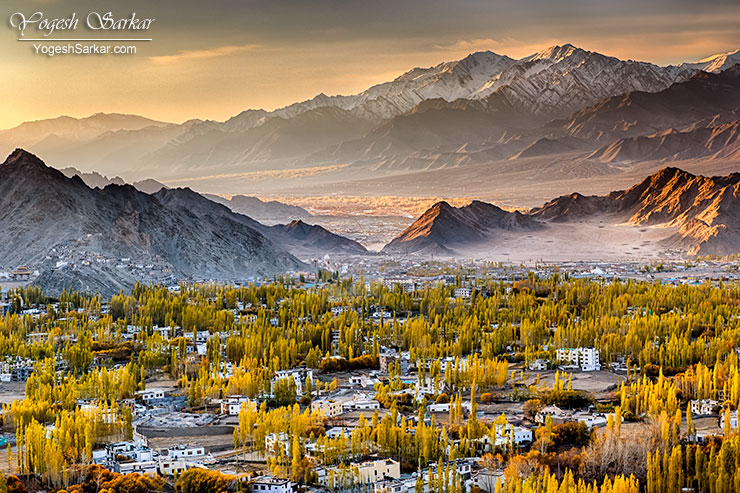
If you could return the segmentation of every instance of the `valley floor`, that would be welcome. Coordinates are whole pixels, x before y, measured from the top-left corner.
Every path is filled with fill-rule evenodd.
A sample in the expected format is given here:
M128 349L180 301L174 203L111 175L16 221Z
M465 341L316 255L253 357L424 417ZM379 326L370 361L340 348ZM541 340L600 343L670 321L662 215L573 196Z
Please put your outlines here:
M588 261L597 262L632 262L664 260L677 260L681 258L681 252L667 250L660 245L660 241L674 233L677 229L657 226L649 227L622 225L613 225L598 221L562 224L550 223L546 229L540 232L504 232L489 243L481 245L477 248L468 248L457 251L462 255L499 261L518 263L530 263L535 261L554 262Z

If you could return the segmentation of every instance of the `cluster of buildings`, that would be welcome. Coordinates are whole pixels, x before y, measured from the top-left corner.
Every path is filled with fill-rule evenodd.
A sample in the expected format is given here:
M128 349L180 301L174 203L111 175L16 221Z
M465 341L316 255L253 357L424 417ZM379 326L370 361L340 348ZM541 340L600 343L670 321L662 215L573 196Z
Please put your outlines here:
M431 493L441 490L437 481L444 480L444 471L438 471L438 463L431 463L426 467L411 473L402 473L398 462L392 459L371 459L364 461L346 464L342 466L323 467L316 469L319 487L308 486L305 491L313 493L322 493L328 491L351 491L365 493ZM503 472L474 468L474 459L457 459L446 465L449 484L456 478L462 491L470 491L474 486L485 492L494 492L497 484L503 481ZM430 484L430 477L434 478L435 484Z
M29 358L22 358L18 356L12 357L8 356L4 360L0 362L0 382L26 382L33 372L34 359Z
M133 441L129 441L107 444L105 448L98 449L93 451L93 462L102 465L110 470L123 474L135 473L144 474L158 474L165 477L175 477L192 468L206 469L204 462L212 459L203 447L190 445L180 445L160 452L149 448L145 438L141 435L135 433Z

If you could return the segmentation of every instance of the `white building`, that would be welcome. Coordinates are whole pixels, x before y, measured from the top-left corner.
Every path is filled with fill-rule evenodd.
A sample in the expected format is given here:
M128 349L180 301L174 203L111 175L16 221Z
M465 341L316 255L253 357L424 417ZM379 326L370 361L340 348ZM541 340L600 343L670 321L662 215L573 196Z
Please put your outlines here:
M472 477L471 486L477 486L482 491L486 493L495 493L497 484L500 483L503 485L504 479L504 474L502 470L494 470L482 469Z
M421 289L423 286L414 279L404 278L386 278L382 280L383 286L392 291L398 286L406 293L412 293L416 289Z
M491 436L487 434L474 441L476 441L483 451L492 452L495 447L505 448L518 445L532 443L533 439L533 433L530 429L510 424L504 425L498 424L495 429L496 433L495 438L495 442L492 441Z
M384 319L388 319L392 317L392 316L391 312L379 310L381 311L374 311L371 316L374 319L378 319L382 318Z
M229 396L221 400L221 414L238 415L242 407L256 409L256 403L246 396Z
M343 412L358 411L369 410L373 410L380 409L380 405L379 401L372 399L367 396L363 394L355 394L351 400L344 401L342 404L342 408Z
M333 439L337 439L343 436L346 438L350 438L352 436L353 428L347 427L336 426L327 430L325 434L327 438Z
M737 429L737 410L729 412L730 418L730 429L733 430ZM725 425L725 418L726 412L720 412L720 429L724 429Z
M451 403L433 403L428 406L428 411L431 413L446 413L450 411ZM467 401L461 403L461 408L469 413L472 411L472 404Z
M416 493L416 477L414 476L401 480L384 480L374 483L372 493ZM429 493L428 483L424 477L424 486L422 489L422 493Z
M321 412L324 416L329 418L334 417L340 415L343 411L343 407L341 402L331 399L317 399L311 403L311 412L316 413Z
M292 483L288 480L269 476L265 476L252 479L249 484L250 492L257 493L255 492L264 493L292 493Z
M268 454L273 455L279 455L281 447L286 456L290 456L290 451L291 443L287 434L282 432L280 433L272 433L265 436L265 449Z
M426 374L423 379L418 375L416 381L416 391L418 395L425 394L431 394L436 395L443 392L445 385L444 378L441 376L438 377L435 386L435 379L428 374Z
M364 375L355 375L349 377L349 384L353 386L357 386L365 388L374 388L376 384L381 383L379 379L371 377Z
M351 464L345 467L339 466L317 468L318 481L321 485L332 489L346 487L350 485L367 484L376 484L386 479L396 480L400 479L400 464L392 459L383 459Z
M96 464L101 464L107 461L108 457L108 453L106 449L97 449L92 451L92 462Z
M171 459L200 459L205 457L205 451L203 447L199 446L193 446L179 445L179 446L168 450L168 457Z
M116 463L114 468L116 473L117 472L124 475L132 473L147 474L156 474L159 469L157 461L145 461L143 462L130 462Z
M544 425L548 417L552 418L553 424L561 424L569 420L570 415L558 407L553 405L551 405L543 408L536 414L535 419L536 423Z
M125 442L119 442L108 444L105 449L101 449L93 452L93 458L95 462L100 463L107 461L111 462L115 462L118 456L126 456L134 462L145 462L153 460L153 453L151 449L130 440Z
M165 397L165 392L163 389L154 388L150 389L142 390L136 392L136 395L141 398L144 402L149 402L156 399L161 399Z
M570 366L578 366L583 371L597 371L601 369L601 366L599 360L599 351L593 347L581 347L577 348L561 348L556 350L556 359L563 364Z
M470 287L460 287L455 289L455 298L469 299L471 297L472 291Z
M192 331L187 331L183 333L183 337L192 341L194 340L195 343L205 343L211 336L209 329L195 332L195 340L193 337L194 335Z
M312 387L314 383L313 370L306 368L298 368L296 369L276 371L272 381L272 390L274 394L274 384L278 381L283 379L292 378L295 382L297 395L301 396L304 392L304 384L307 378L310 380Z
M159 469L159 474L163 476L179 476L188 469L195 468L207 469L204 465L198 462L190 461L183 459L174 459L166 458L160 458L158 463Z
M496 433L496 440L495 445L501 447L513 444L518 445L526 443L532 443L533 439L533 433L530 429L519 426L515 426L510 424L505 426L498 424L495 429Z
M361 463L357 466L359 475L359 481L362 483L373 483L386 478L400 479L400 464L392 459L385 459L381 460L369 461Z
M170 337L170 333L172 329L171 327L164 327L154 326L153 329L154 332L158 333L163 340L168 340Z
M118 417L111 409L105 410L104 406L100 406L96 403L91 402L87 402L80 405L79 407L82 412L86 414L91 414L97 412L103 423L107 424L111 424L115 423Z
M718 401L711 399L704 399L702 400L691 400L690 405L691 411L693 415L710 415L714 413L715 408L719 405Z

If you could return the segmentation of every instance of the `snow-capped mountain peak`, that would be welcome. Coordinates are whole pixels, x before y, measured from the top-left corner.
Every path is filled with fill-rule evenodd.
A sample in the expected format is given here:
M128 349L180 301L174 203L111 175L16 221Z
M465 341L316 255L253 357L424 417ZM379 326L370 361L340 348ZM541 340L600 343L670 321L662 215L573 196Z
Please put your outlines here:
M376 85L356 95L344 96L328 96L320 94L310 100L292 105L275 111L275 115L288 118L305 111L325 105L333 105L352 112L362 117L372 119L385 119L409 111L422 101L436 98L452 101L463 98L469 98L487 82L515 62L512 58L489 51L479 51L471 54L462 59L443 63L427 68L415 68L401 75L394 80Z
M543 118L563 116L614 95L636 90L656 92L693 75L697 68L684 65L664 67L642 62L628 61L586 50L567 43L552 46L518 60L490 51L481 51L470 54L461 59L442 63L426 68L416 67L387 82L377 84L355 95L327 95L322 93L306 101L298 102L271 112L245 112L224 124L224 131L241 131L261 124L273 117L289 119L308 111L324 107L339 108L363 119L381 121L409 112L424 100L437 99L451 102L459 99L484 100L497 97L500 103ZM705 62L719 65L728 64L739 52L733 52Z
M734 51L712 55L696 62L682 64L682 67L685 67L709 72L718 73L737 64L740 64L740 49Z
M694 69L668 66L662 67L648 63L620 59L581 49L570 44L552 46L534 54L520 59L486 83L474 94L474 98L492 100L494 105L501 104L518 108L526 112L545 117L559 117L593 104L604 98L637 90L651 92L657 92L676 82L682 81L694 74Z
M576 55L584 55L591 52L578 48L573 45L568 43L563 45L555 45L523 58L519 62L531 62L539 60L551 60L557 62L561 61L566 58Z

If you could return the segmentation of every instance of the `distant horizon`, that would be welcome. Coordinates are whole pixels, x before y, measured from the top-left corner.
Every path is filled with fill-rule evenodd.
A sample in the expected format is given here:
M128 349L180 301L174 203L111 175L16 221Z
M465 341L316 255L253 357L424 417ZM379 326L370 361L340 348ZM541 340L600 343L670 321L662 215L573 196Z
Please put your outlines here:
M660 66L677 65L684 63L692 63L718 56L734 53L740 51L740 47L727 49L704 55L695 59L675 60L669 63L661 63L646 59L618 56L565 41L546 43L540 46L534 47L524 54L520 54L520 49L515 56L503 49L497 49L481 47L455 58L441 59L431 64L424 65L420 64L410 66L394 75L383 74L378 77L385 77L359 89L338 92L320 91L307 98L301 99L292 99L286 95L284 102L273 106L251 107L243 107L236 104L231 110L227 109L220 116L194 114L189 117L178 119L167 118L163 109L161 116L150 113L139 112L131 110L102 109L90 112L89 110L71 111L19 119L9 124L2 124L0 131L9 130L17 127L21 124L67 117L79 120L87 119L99 114L109 115L114 114L141 117L161 123L181 125L191 120L212 121L222 122L234 117L243 112L251 110L275 111L293 104L310 100L319 95L324 94L330 97L339 96L347 96L360 93L376 85L391 81L400 76L414 69L428 69L441 64L461 60L468 56L482 52L489 52L517 59L521 59L552 47L570 45L576 48L622 59L655 64Z

